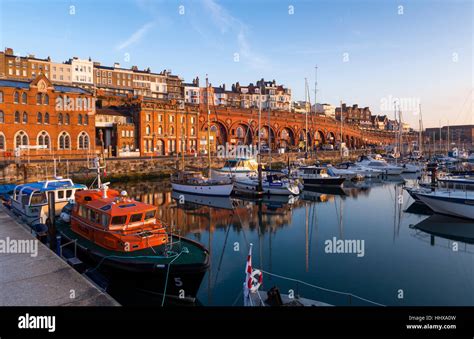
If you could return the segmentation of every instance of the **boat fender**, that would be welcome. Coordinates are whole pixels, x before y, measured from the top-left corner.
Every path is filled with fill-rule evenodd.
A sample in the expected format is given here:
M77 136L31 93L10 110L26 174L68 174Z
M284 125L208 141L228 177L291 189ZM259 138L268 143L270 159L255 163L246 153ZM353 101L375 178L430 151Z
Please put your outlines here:
M263 274L260 270L256 269L257 270L253 270L250 276L249 283L249 288L252 293L255 293L259 288L263 282Z

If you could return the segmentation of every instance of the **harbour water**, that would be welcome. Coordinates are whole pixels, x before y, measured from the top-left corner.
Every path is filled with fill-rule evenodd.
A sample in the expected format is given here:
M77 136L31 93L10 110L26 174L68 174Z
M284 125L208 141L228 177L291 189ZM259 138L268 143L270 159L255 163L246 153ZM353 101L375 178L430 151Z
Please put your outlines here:
M261 201L244 200L237 198L214 198L173 194L167 180L135 183L115 183L114 188L127 190L131 197L159 207L159 215L165 223L171 225L183 235L203 243L211 252L211 266L202 283L198 296L198 304L216 306L242 306L242 287L249 242L253 244L253 267L267 272L335 291L349 293L383 305L399 306L452 305L474 305L474 235L472 222L447 217L440 221L428 215L424 209L413 205L413 199L402 189L404 181L408 184L416 178L404 176L382 180L363 182L340 190L305 192L298 197L265 198ZM304 297L339 306L352 305L370 305L370 303L347 295L327 291L264 273L262 290L277 286L285 295L290 290ZM140 299L127 293L110 291L111 295L123 304L160 305L159 301L146 297ZM359 245L347 253L329 253L329 243L336 244L340 239ZM422 225L422 231L415 225Z

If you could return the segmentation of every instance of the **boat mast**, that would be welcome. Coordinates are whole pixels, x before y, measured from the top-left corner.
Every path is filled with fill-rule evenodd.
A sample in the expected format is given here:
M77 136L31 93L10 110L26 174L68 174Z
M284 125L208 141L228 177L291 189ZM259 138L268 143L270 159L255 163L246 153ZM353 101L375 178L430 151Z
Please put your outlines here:
M419 122L419 139L418 143L419 147L418 146L420 155L422 154L423 144L422 146L423 141L423 137L422 132L423 129L422 124L422 117L421 108L421 104L419 104L419 115L420 113Z
M340 102L341 111L340 114L340 146L339 144L340 150L341 162L343 162L343 151L342 147L343 139L343 112L342 99Z
M450 133L449 119L447 122L447 155L448 155L450 147L450 135L449 131Z
M184 124L185 122L187 126L187 121L185 117L185 113L183 109L182 119L181 130L181 140L182 162L182 169L184 172L185 168L185 129Z
M259 90L260 91L259 96L259 104L258 125L258 152L257 159L258 165L257 169L258 173L258 184L257 188L258 192L263 192L262 175L261 154L261 115L262 97L263 93L262 92L262 83L260 83Z
M206 73L206 92L207 112L207 134L208 162L208 178L212 177L211 176L211 160L210 133L210 117L209 98L209 88L208 77Z
M305 78L305 107L306 105L305 114L305 139L304 137L305 143L305 158L307 158L308 146L307 133L308 135L308 97L307 95L308 91L307 78Z
M317 113L316 111L317 107L317 70L318 68L316 64L315 69L315 81L314 98L315 96L314 104L315 106L314 115L312 119L312 121L316 119ZM316 129L314 128L314 124L312 124L313 130L313 132L315 135L313 135L313 139L315 139L316 132ZM313 140L313 146L315 145L316 141L317 140Z
M402 125L402 114L400 108L400 104L399 107L398 111L399 115L399 157L402 158L403 154L403 147L402 132L403 134Z
M268 111L268 130L269 156L269 168L271 171L272 165L272 155L271 138L271 124L270 120L271 110L271 104L272 102L271 97L271 93L270 91L269 101L270 103Z

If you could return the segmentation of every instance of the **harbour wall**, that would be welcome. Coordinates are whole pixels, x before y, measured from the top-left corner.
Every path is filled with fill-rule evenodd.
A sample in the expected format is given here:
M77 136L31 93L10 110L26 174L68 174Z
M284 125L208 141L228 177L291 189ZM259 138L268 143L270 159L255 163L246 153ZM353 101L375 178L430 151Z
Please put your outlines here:
M89 183L97 176L94 171L89 168L93 166L91 161L86 159L56 159L56 161L51 160L11 162L0 162L0 183L19 183L42 180L56 176L69 177L79 182ZM182 158L172 157L143 157L139 158L108 158L104 181L116 181L141 180L163 177L167 177L182 166ZM272 154L271 158L272 168L277 169L286 166L289 158L289 162L304 158L304 153L288 153L284 154ZM322 162L339 162L341 159L339 151L325 151L310 155L304 162L313 164L316 159ZM198 157L188 156L185 159L185 165L187 169L201 170L207 167L208 161L207 155ZM224 164L225 158L213 157L212 161L213 167L218 168ZM351 151L349 157L344 158L344 161L355 159L364 152L360 151ZM262 156L262 163L269 164L270 156L266 154Z

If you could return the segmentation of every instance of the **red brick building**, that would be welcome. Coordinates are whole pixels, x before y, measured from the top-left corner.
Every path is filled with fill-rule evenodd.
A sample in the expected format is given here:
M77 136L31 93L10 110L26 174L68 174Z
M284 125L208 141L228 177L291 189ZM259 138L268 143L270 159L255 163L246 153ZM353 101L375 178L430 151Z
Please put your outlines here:
M95 129L94 125L95 103L91 93L83 89L71 86L53 85L45 75L41 74L31 81L25 81L0 79L0 156L7 157L18 155L34 158L43 158L55 156L73 157L86 156L94 152L95 148Z

